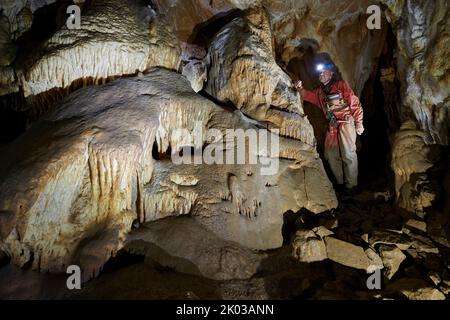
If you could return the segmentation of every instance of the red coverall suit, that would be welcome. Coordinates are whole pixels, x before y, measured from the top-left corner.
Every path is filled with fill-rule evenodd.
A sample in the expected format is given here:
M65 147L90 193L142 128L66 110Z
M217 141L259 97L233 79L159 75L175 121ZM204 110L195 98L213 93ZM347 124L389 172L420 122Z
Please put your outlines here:
M344 107L332 111L335 117L331 121L328 116L329 122L329 126L326 137L324 149L324 155L329 164L338 184L345 184L348 189L357 186L358 176L358 162L356 150L356 136L355 123L362 124L363 118L363 110L359 100L345 80L339 80L334 82L329 90L329 93L341 93L345 103ZM322 109L326 116L328 112L326 102L327 98L322 88L320 87L312 91L302 89L301 94L304 100L313 104Z

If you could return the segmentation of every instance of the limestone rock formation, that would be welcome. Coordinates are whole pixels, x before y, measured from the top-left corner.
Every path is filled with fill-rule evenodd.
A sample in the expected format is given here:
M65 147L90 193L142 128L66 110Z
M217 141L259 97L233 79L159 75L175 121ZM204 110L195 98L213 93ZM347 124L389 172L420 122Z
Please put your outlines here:
M382 261L382 259L374 249L369 247L369 248L366 249L365 252L370 262L367 272L372 273L376 271L377 270L384 269L383 259Z
M387 288L387 290L397 292L404 297L410 300L445 300L445 295L437 289L432 287L426 282L420 279L402 278L391 284Z
M403 103L405 108L413 112L415 120L420 124L420 128L429 133L433 142L441 144L448 144L448 116L450 89L450 63L448 57L450 36L447 31L450 27L448 18L449 4L445 1L438 1L432 2L420 0L410 1L383 1L387 7L386 16L396 32L399 51L398 55L399 75L402 85Z
M267 122L270 128L279 129L281 135L300 140L309 145L313 145L315 140L312 128L304 115L298 92L296 91L290 78L277 64L274 57L274 47L268 13L262 8L253 8L244 12L243 16L235 19L228 24L214 37L208 50L207 62L208 68L208 80L205 90L219 101L230 102L245 114L254 119Z
M25 97L36 95L52 89L69 87L76 79L86 81L90 79L94 82L111 77L134 74L138 71L143 71L152 66L159 66L177 70L179 65L180 51L178 42L172 33L169 25L150 8L135 1L99 0L94 2L83 11L80 28L68 29L65 25L21 62L17 71L18 80L23 89Z
M384 267L385 267L384 274L387 279L391 279L399 269L400 265L406 257L401 250L396 247L392 247L384 245L381 245L379 249L381 257L382 258Z
M395 64L386 65L382 72L383 93L388 100L391 93L399 101L385 101L386 114L389 118L391 134L399 127L397 116L402 120L413 120L427 137L425 142L427 146L434 143L447 145L448 135L448 108L449 104L448 65L448 20L446 16L449 10L448 4L444 1L430 2L420 0L406 1L381 1L385 16L382 20L382 29L369 31L366 26L366 8L372 4L379 4L373 1L341 1L334 3L315 1L256 1L252 4L263 3L269 13L278 63L286 67L292 59L301 58L309 48L328 54L339 67L344 79L348 80L356 92L360 93L371 73L375 75L374 68L382 50L389 24L393 31L398 51L395 57ZM158 1L158 8L168 15L170 21L174 22L177 34L185 39L200 28L214 27L221 17L230 15L234 8L246 9L249 4L244 1L230 1L210 2L198 0L187 3ZM430 207L437 195L436 191L425 186L430 179L423 171L416 172L420 178L416 181L416 174L411 167L412 185L402 182L405 178L401 163L393 163L393 169L396 174L397 201L399 206L423 216L425 208ZM398 139L392 144L395 154L401 155L409 141L403 143ZM181 10L193 5L199 9L196 14L185 15L182 19ZM397 98L395 82L400 83L401 91ZM429 163L434 165L434 160Z
M436 198L437 192L429 186L430 178L426 170L434 165L437 159L431 159L426 155L432 144L448 145L449 101L450 92L449 77L450 66L448 57L450 37L448 33L449 23L447 16L450 9L448 3L444 1L429 2L418 0L410 1L382 1L386 6L385 14L396 35L398 48L397 61L398 68L397 73L401 86L401 111L403 118L417 123L417 129L409 123L397 136L393 151L394 155L401 155L405 148L414 149L417 156L411 157L409 166L405 168L406 160L402 165L400 159L393 163L393 169L396 175L396 186L399 205L407 210L416 212L423 217L424 208L431 206L431 202ZM407 182L409 176L416 176L411 182ZM418 130L414 134L413 129Z
M422 232L425 233L427 232L427 225L424 221L420 221L415 219L410 219L406 222L406 226L405 227L409 229L409 230Z
M321 1L269 0L264 3L270 8L271 18L278 50L278 55L286 67L293 58L301 58L306 51L310 48L315 51L327 53L339 68L343 76L349 83L356 93L360 94L365 84L377 63L377 59L381 52L386 33L386 24L382 21L381 30L369 30L365 24L368 16L366 12L368 7L377 2L368 0L358 1L343 1L333 2Z
M17 39L26 31L30 28L33 20L33 9L37 9L38 6L34 5L39 1L15 0L4 0L0 5L0 16L2 19L2 26L6 27L8 33L11 37L11 39Z
M157 68L145 75L127 79L120 79L103 86L82 89L72 94L50 114L32 128L6 150L1 168L0 227L2 249L22 265L32 258L35 269L57 271L73 262L83 266L86 279L96 274L105 261L121 248L134 220L141 222L154 221L168 216L189 214L217 236L249 248L260 249L276 248L282 244L281 228L283 223L282 214L289 210L296 211L303 207L332 208L334 204L325 196L328 189L309 189L309 179L319 176L326 180L322 165L313 147L306 147L299 141L280 140L279 153L266 146L245 151L260 159L267 159L264 163L238 165L228 164L177 164L170 158L187 147L198 148L215 146L216 150L228 148L223 142L231 138L225 129L258 129L255 125L235 112L227 111L193 92L187 80L177 73ZM207 134L200 135L200 141L194 140L194 131L200 129L216 129L220 137L215 141ZM270 175L261 174L271 159L276 160L279 168ZM303 151L300 158L283 157L292 148ZM194 154L194 163L200 160Z
M351 243L340 240L336 238L330 237L326 237L325 240L327 251L328 258L340 264L350 267L367 271L370 265L370 261L366 254L362 248Z
M368 242L372 247L378 245L378 244L393 245L397 246L400 250L406 250L411 247L412 243L411 239L406 235L401 232L392 231L384 230L377 230L372 232L369 238L368 237Z
M0 50L1 54L0 59L0 96L6 94L17 91L18 87L15 77L14 71L11 65L14 60L16 56L16 47L13 42L12 28L9 23L8 17L2 12L0 15ZM8 15L8 11L4 9L5 4L2 4L2 8Z
M236 243L220 239L212 232L207 230L196 221L189 217L166 218L146 225L141 225L139 229L133 230L128 237L125 249L131 253L144 255L146 259L151 260L161 265L181 272L194 274L217 280L248 279L256 273L261 262L266 256L241 247Z

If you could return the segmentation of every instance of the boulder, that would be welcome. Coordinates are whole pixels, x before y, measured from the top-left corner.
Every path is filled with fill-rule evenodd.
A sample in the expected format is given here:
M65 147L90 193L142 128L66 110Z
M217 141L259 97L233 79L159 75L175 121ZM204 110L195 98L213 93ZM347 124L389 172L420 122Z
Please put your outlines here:
M366 254L370 261L370 265L367 271L369 272L367 273L372 273L376 271L376 270L383 269L384 267L383 261L382 259L375 250L369 247L365 250L365 254Z
M369 235L368 242L372 247L379 244L393 245L397 246L401 250L406 250L412 246L412 240L408 236L400 232L396 232L388 230L376 230Z
M333 261L346 266L353 268L362 270L367 271L370 265L370 261L363 249L363 248L347 242L331 237L326 237L325 239L327 254L328 258Z
M130 233L125 244L125 250L135 254L143 254L146 259L156 262L165 267L169 267L179 272L193 274L216 280L247 279L251 277L256 273L261 262L267 256L241 247L236 243L220 239L213 233L205 228L197 221L189 217L178 217L176 218L169 218L142 225Z
M441 280L442 280L439 287L440 291L444 293L445 295L449 295L450 293L450 278L448 277L448 273L446 274L444 274Z
M427 275L428 279L436 286L438 286L442 281L442 280L440 276L436 271L430 271Z
M426 222L413 219L409 219L406 223L406 227L412 230L416 230L421 232L426 233L427 230L427 226Z
M439 254L439 249L434 245L433 241L428 238L427 237L411 233L409 235L412 240L412 247L418 251L419 252L424 253L428 253Z
M395 292L406 298L410 300L445 300L445 295L437 289L433 287L423 280L415 278L402 278L390 284L386 287L386 291Z
M322 239L328 236L330 236L334 234L334 233L335 232L331 231L324 226L319 226L312 229L312 231L318 236Z
M399 248L395 246L391 246L381 245L379 248L380 255L385 268L384 273L385 278L389 280L396 274L399 269L401 264L406 258L406 257Z
M322 261L327 259L327 252L324 240L320 237L316 235L313 231L309 230L298 230L295 235L293 242L293 256L301 262L311 263L312 262Z

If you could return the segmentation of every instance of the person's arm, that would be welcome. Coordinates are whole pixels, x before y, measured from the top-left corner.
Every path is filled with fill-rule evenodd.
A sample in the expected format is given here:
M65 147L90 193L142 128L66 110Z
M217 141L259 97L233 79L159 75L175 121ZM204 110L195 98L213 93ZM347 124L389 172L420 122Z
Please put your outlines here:
M350 106L350 111L352 116L355 121L355 125L357 130L357 132L360 136L364 130L363 125L363 109L359 99L354 93L346 81L342 81L341 85L341 89L343 96L343 97Z
M297 89L300 93L304 101L306 101L313 104L317 106L320 106L319 96L315 90L313 91L304 89L301 81L299 81L296 83L296 87Z

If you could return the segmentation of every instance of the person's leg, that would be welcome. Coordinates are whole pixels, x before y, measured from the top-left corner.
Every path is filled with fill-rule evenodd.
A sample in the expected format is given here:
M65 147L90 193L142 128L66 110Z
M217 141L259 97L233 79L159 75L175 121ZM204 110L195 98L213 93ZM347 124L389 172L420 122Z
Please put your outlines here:
M341 157L340 152L339 142L337 130L330 131L329 129L326 136L324 148L324 156L327 161L336 180L337 184L343 185L344 181L344 176Z
M358 182L358 162L356 148L356 133L354 123L350 122L351 123L341 123L339 130L339 142L340 148L343 164L345 180L345 184L348 189L352 188L357 186Z

